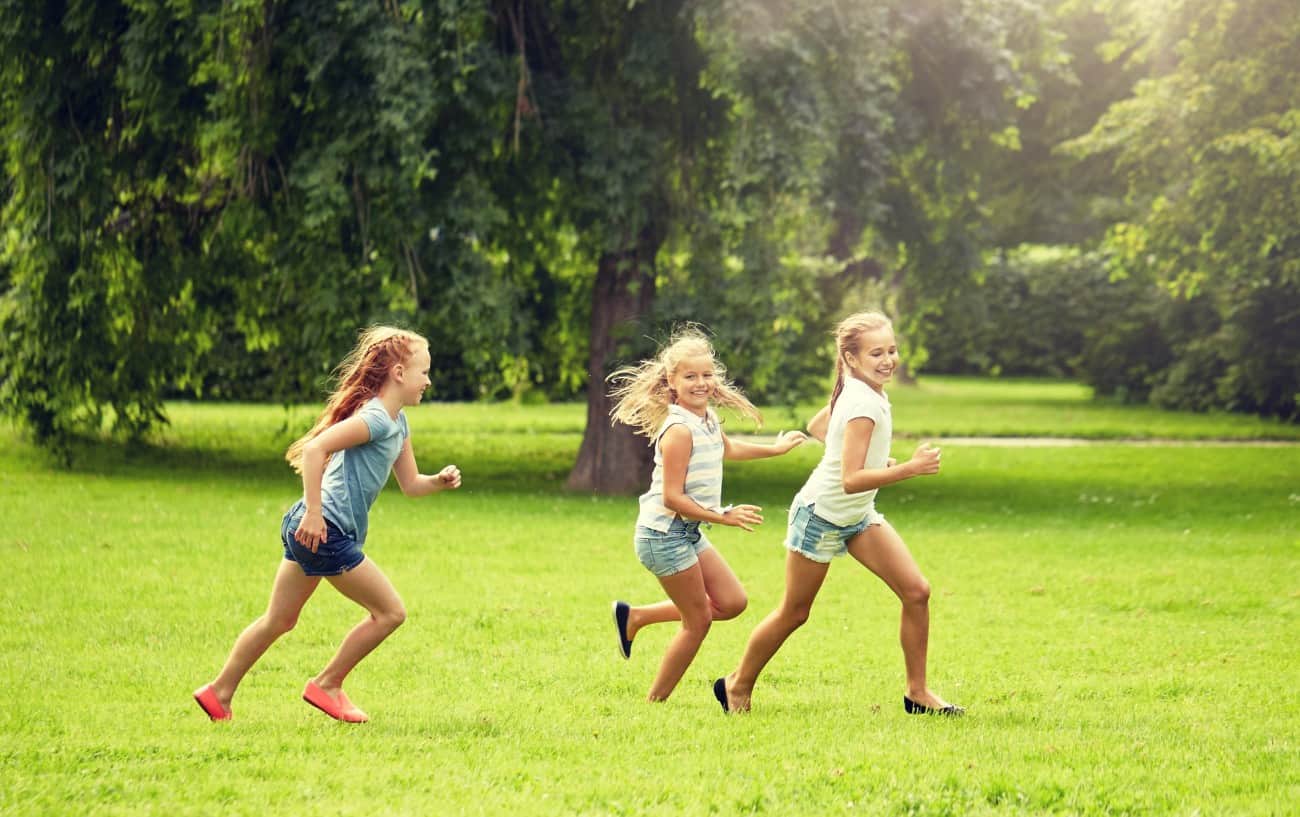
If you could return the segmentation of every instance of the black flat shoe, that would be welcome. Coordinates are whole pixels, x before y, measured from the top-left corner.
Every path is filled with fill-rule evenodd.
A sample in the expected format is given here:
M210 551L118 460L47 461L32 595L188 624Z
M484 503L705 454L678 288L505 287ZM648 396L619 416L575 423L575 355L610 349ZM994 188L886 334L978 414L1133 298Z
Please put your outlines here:
M627 624L630 611L630 606L624 601L615 601L613 607L613 615L619 641L620 653L625 660L630 658L632 643L627 636Z
M729 702L727 696L725 685L725 678L717 678L713 685L713 694L721 706L724 712L729 712Z
M950 705L940 708L929 707L918 703L912 700L908 697L904 695L903 699L904 707L907 714L918 715L927 715L932 714L953 717L960 717L965 715L966 711L964 708L954 705Z

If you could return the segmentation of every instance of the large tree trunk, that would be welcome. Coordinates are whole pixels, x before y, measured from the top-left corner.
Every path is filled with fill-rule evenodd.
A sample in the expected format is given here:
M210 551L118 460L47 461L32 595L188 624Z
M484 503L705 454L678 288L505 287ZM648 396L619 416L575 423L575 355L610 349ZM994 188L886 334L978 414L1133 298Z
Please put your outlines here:
M588 369L587 412L586 428L576 462L566 482L567 489L607 494L638 493L647 487L654 453L645 439L634 434L631 428L622 424L612 425L609 413L612 406L606 381L618 343L620 329L646 316L653 304L655 284L654 259L660 242L648 229L642 233L635 249L605 254L600 258L594 288Z

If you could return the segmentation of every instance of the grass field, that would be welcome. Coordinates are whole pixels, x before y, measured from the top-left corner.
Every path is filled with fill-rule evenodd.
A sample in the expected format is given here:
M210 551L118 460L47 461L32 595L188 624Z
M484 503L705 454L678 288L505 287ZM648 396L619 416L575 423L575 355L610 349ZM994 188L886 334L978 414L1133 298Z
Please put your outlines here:
M298 628L276 644L240 687L233 724L210 724L189 693L214 675L238 631L261 611L278 558L278 517L301 489L280 454L310 413L271 407L172 405L172 425L152 447L83 449L70 470L58 469L14 431L0 427L0 549L13 569L0 600L6 626L0 641L0 815L772 814L776 815L1295 814L1300 781L1300 447L1200 446L1194 440L1242 435L1299 440L1298 428L1239 418L1168 414L1088 402L1073 385L936 380L894 392L897 455L909 454L916 437L1019 434L1181 439L1192 443L1158 448L1111 442L1069 449L948 444L942 474L884 489L877 503L904 536L932 583L932 686L971 712L961 721L905 717L896 602L879 581L848 560L836 562L808 625L791 639L760 682L750 716L724 717L709 693L711 679L732 669L751 629L781 594L783 509L821 452L811 444L780 460L729 465L725 499L765 504L769 522L755 534L716 528L709 534L750 590L751 608L735 622L718 622L672 700L661 706L642 702L671 627L644 630L628 663L617 656L609 600L653 601L658 586L631 553L635 499L566 495L559 486L581 440L581 407L424 406L411 411L417 455L426 471L454 461L466 475L461 492L411 501L390 487L375 506L367 550L403 593L410 620L349 679L349 693L374 719L360 728L333 723L298 699L302 688L360 613L326 587L308 604ZM782 410L770 411L768 430L791 426Z

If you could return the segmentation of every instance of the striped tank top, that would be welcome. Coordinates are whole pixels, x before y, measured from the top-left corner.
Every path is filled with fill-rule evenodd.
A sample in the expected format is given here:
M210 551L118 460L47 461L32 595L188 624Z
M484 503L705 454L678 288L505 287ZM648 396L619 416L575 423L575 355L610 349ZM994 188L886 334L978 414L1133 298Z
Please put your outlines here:
M663 459L659 444L665 432L673 425L680 424L686 425L692 435L692 448L686 474L685 494L705 509L720 510L724 440L717 416L712 409L707 409L707 416L702 418L673 403L667 417L656 435L654 443L654 468L649 490L640 497L640 510L636 525L666 533L677 514L663 506Z

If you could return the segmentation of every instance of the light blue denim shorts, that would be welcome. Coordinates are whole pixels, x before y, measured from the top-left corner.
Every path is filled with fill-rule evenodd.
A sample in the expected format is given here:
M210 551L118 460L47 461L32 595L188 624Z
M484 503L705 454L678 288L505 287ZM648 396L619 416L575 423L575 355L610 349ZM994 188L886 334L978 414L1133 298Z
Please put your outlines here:
M839 526L824 519L814 512L815 505L795 505L790 510L785 547L819 563L829 563L833 558L847 553L849 540L873 524L881 524L886 520L871 507L861 521L847 526Z
M672 521L667 532L661 532L642 526L636 528L634 543L637 555L642 564L657 576L668 576L684 571L698 562L698 554L712 546L700 529L701 523L697 521L686 521L679 518Z

